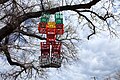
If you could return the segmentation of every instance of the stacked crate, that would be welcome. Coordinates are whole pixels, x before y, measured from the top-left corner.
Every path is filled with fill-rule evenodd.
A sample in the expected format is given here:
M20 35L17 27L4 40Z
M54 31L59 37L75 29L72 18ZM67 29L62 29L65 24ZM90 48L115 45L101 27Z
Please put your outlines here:
M63 25L64 27L63 22L63 14L57 13L55 15L56 28L56 34L61 34L61 36L64 32L64 30Z
M63 17L62 17L63 15L59 13L56 13L55 16L55 22L49 22L50 15L46 14L43 15L40 19L40 24L39 22L38 27L39 33L46 34L46 42L41 42L41 54L40 61L40 65L42 68L46 68L50 67L59 68L61 65L62 60L61 57L61 42L57 42L56 39L56 35L62 35L64 33L63 24Z

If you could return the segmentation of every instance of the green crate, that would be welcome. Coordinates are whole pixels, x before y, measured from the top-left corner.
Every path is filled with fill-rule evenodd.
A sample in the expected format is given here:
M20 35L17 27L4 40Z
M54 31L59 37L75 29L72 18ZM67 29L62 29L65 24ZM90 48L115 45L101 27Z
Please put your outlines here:
M49 19L50 18L50 14L44 14L44 18L45 17Z
M63 24L63 19L58 19L54 21L57 23L55 24Z
M49 18L42 17L41 19L40 17L40 22L46 22L46 24L49 20Z
M40 17L40 22L47 22L47 19L43 17L41 19Z
M43 14L41 18L40 17L40 22L46 22L47 24L48 20L49 22L50 14Z
M61 13L56 13L55 15L55 19L63 19L63 14Z

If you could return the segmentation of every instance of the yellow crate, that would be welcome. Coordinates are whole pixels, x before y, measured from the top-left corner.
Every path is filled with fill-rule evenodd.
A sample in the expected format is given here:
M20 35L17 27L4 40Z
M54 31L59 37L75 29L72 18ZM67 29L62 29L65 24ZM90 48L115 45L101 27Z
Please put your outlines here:
M47 27L50 28L56 28L56 23L54 22L48 22L48 23Z

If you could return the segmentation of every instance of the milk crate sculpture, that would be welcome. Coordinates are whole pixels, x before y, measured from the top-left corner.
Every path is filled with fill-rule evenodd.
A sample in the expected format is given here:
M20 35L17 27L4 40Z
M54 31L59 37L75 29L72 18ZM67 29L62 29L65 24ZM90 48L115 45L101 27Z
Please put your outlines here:
M38 29L39 33L44 34L46 34L46 42L41 42L40 46L41 48L40 62L40 66L43 68L48 68L50 67L57 68L61 67L62 60L61 53L61 47L62 43L58 41L56 41L56 35L62 35L64 33L64 29L63 26L64 28L63 21L63 14L61 13L56 13L54 17L55 18L55 22L53 22L49 21L50 15L48 14L43 14L45 15L41 16L40 21L38 25Z

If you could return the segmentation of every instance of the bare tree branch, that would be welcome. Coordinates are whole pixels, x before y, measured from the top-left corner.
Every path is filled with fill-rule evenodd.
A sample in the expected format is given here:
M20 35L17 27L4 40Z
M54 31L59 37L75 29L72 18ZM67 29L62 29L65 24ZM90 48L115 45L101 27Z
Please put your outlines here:
M46 38L41 37L35 34L30 33L22 31L23 30L20 30L15 32L18 32L24 35L26 35L32 37L39 38L37 39L45 40Z
M24 21L30 18L35 18L41 16L42 12L43 11L40 11L36 12L30 12L16 18L17 21L14 22L13 20L14 24L13 26L13 24L9 25L7 25L1 29L0 30L0 43L1 41L1 40L11 33ZM86 4L71 5L63 6L58 7L47 10L45 11L51 14L53 14L53 13L65 10L69 10L82 9L90 9L91 7L92 6L96 4L98 2L102 0L94 0Z
M26 70L25 66L17 62L12 61L11 58L9 51L6 49L5 48L4 53L6 56L7 57L7 61L8 61L10 65L14 65L19 66L23 68L25 69L23 70Z
M41 0L41 2L42 10L45 11L43 3L43 0Z
M3 4L7 2L8 1L10 0L0 0L0 4Z
M94 31L89 35L88 35L87 39L89 40L90 37L95 34L96 30L95 32L95 26L92 22L92 21L89 20L85 15L81 14L78 10L73 10L76 12L81 16L85 18L93 27L94 28L90 28Z
M105 20L107 19L99 15L95 12L88 10L81 10L78 12L89 12L95 15L102 20L106 21Z
M4 45L0 46L2 47L2 51L4 51L4 53L7 58L7 60L10 65L14 65L19 66L23 68L25 69L23 70L26 70L25 66L17 62L12 61L11 58L7 45L8 43L8 38L6 38L5 41Z

